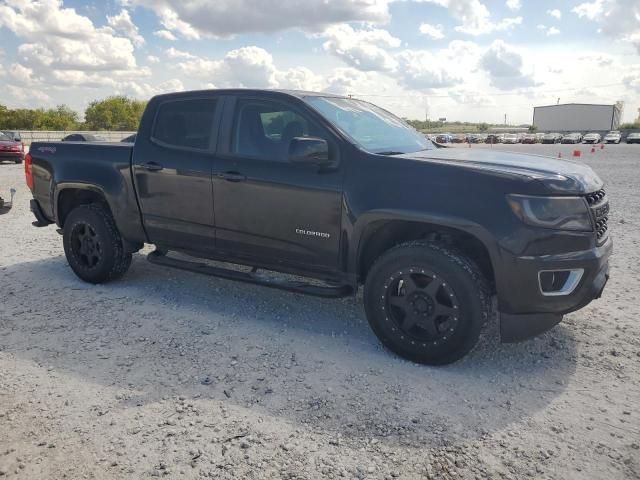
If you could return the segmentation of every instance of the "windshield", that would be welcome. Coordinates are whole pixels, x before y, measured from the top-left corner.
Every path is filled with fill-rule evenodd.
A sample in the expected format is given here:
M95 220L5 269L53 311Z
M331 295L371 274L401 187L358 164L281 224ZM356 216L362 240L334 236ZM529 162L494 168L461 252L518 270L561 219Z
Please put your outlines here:
M2 132L0 132L0 141L12 141L12 140L9 136Z
M410 153L433 148L433 144L423 135L418 132L401 119L374 105L360 100L332 97L311 96L304 99L329 121L361 147L369 152L388 155Z

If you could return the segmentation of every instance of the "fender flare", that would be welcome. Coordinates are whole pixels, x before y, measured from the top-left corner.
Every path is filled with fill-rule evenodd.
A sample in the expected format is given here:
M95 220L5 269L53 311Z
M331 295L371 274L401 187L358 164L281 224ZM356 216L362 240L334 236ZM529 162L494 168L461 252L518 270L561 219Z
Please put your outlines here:
M434 213L391 209L370 210L359 216L357 221L354 225L349 258L349 271L357 277L360 267L360 259L364 246L366 228L377 221L403 221L435 225L461 231L474 237L481 242L489 253L491 263L494 269L498 266L499 249L494 237L488 230L479 224L464 218L448 215L439 215Z
M55 185L54 190L52 193L53 209L54 216L57 226L61 228L60 219L58 214L59 202L59 195L66 190L84 190L93 192L99 194L112 212L113 210L107 199L107 196L101 187L91 183L75 182L62 182Z

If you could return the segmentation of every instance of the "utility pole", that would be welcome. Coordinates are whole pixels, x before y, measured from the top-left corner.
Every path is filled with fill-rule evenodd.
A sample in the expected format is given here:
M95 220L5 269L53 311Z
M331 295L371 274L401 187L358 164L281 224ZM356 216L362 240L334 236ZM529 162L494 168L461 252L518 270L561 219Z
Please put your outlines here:
M507 123L507 115L505 112L504 117L504 124L506 127Z

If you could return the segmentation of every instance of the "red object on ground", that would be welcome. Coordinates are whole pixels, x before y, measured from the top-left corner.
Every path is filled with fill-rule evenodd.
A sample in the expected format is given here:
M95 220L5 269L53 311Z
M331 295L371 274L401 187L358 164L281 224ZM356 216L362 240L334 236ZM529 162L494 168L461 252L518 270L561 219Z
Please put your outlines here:
M562 158L562 155L560 151L558 154L558 158Z
M580 157L581 155L581 151L579 150L574 150L573 152L573 156L576 157Z
M604 149L604 144L601 144L600 147L601 150Z
M595 153L596 151L595 147L592 147L591 149L591 153Z

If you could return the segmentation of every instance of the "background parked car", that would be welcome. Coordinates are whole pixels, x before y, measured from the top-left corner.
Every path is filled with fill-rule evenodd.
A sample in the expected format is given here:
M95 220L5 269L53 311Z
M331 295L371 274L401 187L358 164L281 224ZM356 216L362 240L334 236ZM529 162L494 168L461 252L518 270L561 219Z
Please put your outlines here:
M563 136L561 142L561 143L566 144L576 144L581 142L582 138L582 134L578 132L573 132L575 133L570 133Z
M504 139L504 135L500 134L488 134L484 142L490 144L495 143L503 143Z
M538 139L536 135L534 134L524 134L522 138L522 143L525 144L534 144L538 142Z
M61 140L64 142L96 142L105 141L101 137L91 134L79 133L74 134L70 134L66 136Z
M539 132L535 134L537 142L540 143L541 143L543 138L545 135L545 133Z
M25 150L24 145L21 141L17 141L12 137L0 131L0 161L11 161L15 163L22 163L25 155Z
M622 139L621 133L618 131L610 131L604 138L604 143L614 143L619 144L621 141L621 137Z
M514 144L518 143L518 137L516 134L508 133L504 135L504 140L502 141L506 144Z
M468 139L468 136L465 134L458 134L454 136L453 137L452 142L455 143L466 143Z
M443 134L438 134L435 139L436 143L451 143L453 139L453 135L449 133L441 133Z
M22 142L21 134L20 133L16 131L2 130L1 133L3 133L11 138L16 141Z
M640 132L633 132L635 133L631 133L627 136L626 141L627 144L636 143L640 143Z
M548 133L543 136L542 139L542 143L545 144L553 144L558 143L562 140L562 136L561 134L556 132L551 132L553 133Z
M591 144L595 144L600 143L601 139L601 135L598 133L593 132L591 133L587 133L583 138L583 143Z

